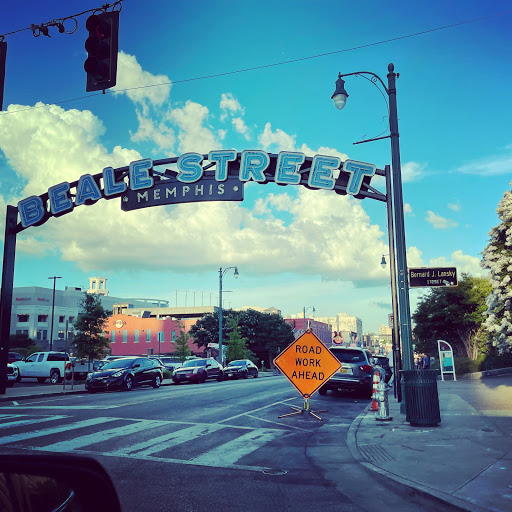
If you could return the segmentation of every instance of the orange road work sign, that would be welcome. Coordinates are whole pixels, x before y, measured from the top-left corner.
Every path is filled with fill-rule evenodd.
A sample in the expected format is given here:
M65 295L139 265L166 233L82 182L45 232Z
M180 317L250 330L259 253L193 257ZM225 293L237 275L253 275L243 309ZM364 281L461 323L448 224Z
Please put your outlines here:
M338 360L322 342L309 330L308 330L291 344L280 354L274 360L274 364L289 380L304 398L309 398L342 366Z

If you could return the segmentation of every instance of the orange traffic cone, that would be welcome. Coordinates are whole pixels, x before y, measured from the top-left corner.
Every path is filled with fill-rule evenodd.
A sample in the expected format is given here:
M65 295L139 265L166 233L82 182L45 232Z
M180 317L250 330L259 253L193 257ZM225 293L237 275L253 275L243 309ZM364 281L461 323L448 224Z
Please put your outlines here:
M377 385L379 384L380 380L380 373L377 369L374 373L373 378L373 390L372 399L371 410L374 411L378 411L379 408L377 398Z

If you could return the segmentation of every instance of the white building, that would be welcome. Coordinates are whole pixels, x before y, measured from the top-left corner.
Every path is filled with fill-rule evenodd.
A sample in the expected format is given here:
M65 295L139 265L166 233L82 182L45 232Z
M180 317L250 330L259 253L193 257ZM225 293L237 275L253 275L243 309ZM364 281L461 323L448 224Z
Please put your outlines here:
M362 321L359 317L352 316L347 313L339 313L335 316L331 317L317 317L316 319L319 321L330 324L332 326L332 330L338 332L343 332L356 333L357 340L361 342L363 333L362 326Z

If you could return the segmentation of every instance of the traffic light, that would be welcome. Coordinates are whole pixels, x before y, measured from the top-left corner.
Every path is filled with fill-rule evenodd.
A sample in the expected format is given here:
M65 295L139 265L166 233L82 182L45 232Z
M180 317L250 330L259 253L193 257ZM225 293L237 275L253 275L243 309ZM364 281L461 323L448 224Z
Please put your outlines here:
M86 92L108 89L116 85L118 42L119 16L119 11L113 11L90 15L86 22L86 27L89 33L89 36L85 43L85 48L88 54L87 59L84 64L84 68L87 74Z

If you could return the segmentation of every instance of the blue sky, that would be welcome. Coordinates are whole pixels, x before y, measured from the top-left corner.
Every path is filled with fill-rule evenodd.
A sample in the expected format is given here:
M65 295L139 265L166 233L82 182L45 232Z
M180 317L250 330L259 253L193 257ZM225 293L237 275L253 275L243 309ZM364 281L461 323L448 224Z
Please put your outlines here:
M165 158L191 151L203 153L222 148L302 151L308 155L325 154L373 163L380 169L391 162L389 139L354 146L354 142L379 135L387 129L387 104L375 86L361 77L348 77L345 86L350 96L343 112L334 108L331 98L338 72L373 71L386 81L387 65L392 61L398 74L397 89L408 266L456 266L460 272L483 275L479 262L491 228L497 224L496 205L510 185L512 166L510 68L512 9L509 2L431 1L407 2L285 1L236 2L232 1L140 2L125 0L120 17L118 86L104 95L85 92L85 22L88 15L79 16L77 32L67 35L50 28L50 37L34 37L29 29L5 37L8 46L4 109L0 116L0 209L63 181L73 181L85 173L97 174L106 166L120 167L140 158ZM175 305L211 304L218 300L218 268L238 265L241 278L224 277L227 306L277 306L285 315L300 312L304 306L315 306L317 317L345 312L363 319L363 331L376 331L391 311L389 269L380 269L381 255L388 252L385 205L301 187L248 184L243 203L188 204L122 212L118 200L97 202L18 235L15 286L51 286L48 276L60 275L57 286L87 286L90 275L107 277L111 296L165 298ZM101 6L92 0L60 1L4 1L0 35ZM305 60L216 77L212 75L296 60ZM421 290L410 292L413 308Z

